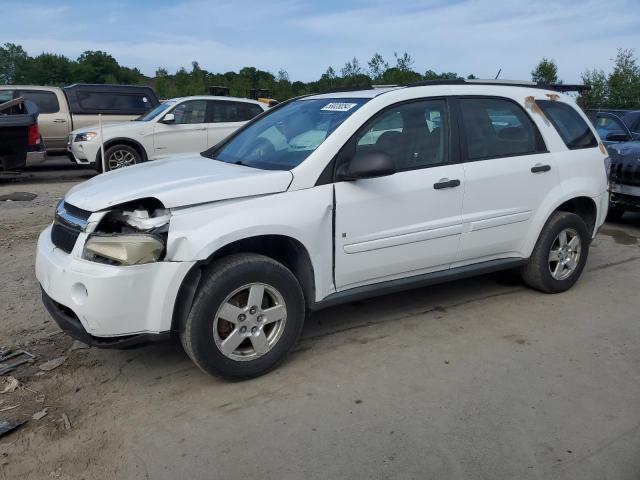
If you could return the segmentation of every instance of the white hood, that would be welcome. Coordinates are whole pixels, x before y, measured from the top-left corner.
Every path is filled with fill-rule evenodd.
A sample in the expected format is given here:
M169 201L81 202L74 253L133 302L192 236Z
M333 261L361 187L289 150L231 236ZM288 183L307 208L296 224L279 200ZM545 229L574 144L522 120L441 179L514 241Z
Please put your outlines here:
M148 162L99 175L72 188L65 197L65 201L79 208L93 212L133 200L152 197L160 200L165 207L169 208L192 205L227 199L282 192L286 190L294 177L290 171L279 171L263 170L231 164L202 157L198 154L173 157L167 159Z
M150 122L144 122L125 121L121 122L103 123L102 127L104 134L108 131L115 130L119 129L123 127L126 129L130 128L133 126L145 126ZM71 133L75 135L76 134L84 132L89 132L91 131L96 132L100 132L100 126L97 124L74 129Z

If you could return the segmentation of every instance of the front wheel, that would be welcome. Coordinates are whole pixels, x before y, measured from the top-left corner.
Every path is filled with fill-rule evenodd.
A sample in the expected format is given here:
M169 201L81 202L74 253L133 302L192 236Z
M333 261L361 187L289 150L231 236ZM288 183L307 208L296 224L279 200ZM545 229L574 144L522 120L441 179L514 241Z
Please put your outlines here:
M546 293L557 293L565 291L572 287L579 278L586 263L589 249L590 238L587 226L581 217L572 213L559 211L552 214L543 228L531 256L522 271L522 276L525 283L531 287Z
M281 362L295 343L302 329L305 315L305 303L301 288L295 276L283 265L268 257L254 254L238 254L220 259L209 267L198 290L190 313L180 334L182 345L189 356L200 369L207 373L235 379L246 379L264 374Z
M136 150L128 145L120 144L109 147L105 152L106 163L105 163L107 171L118 169L137 164L141 162L141 156Z

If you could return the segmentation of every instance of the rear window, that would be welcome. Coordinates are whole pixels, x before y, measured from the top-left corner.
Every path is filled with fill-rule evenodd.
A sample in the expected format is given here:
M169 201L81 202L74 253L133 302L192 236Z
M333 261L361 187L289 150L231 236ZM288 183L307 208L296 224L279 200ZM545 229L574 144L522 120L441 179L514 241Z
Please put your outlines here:
M596 147L598 143L596 138L588 125L574 108L562 102L546 100L536 100L536 104L540 107L546 116L555 128L566 145L570 150Z
M151 105L148 98L143 94L90 91L77 91L77 97L79 105L83 110L94 112L105 111L123 111L143 113L150 109Z
M25 100L29 100L33 102L37 105L39 113L43 114L56 113L60 110L59 102L55 93L47 91L29 90L19 90L18 95L23 97Z

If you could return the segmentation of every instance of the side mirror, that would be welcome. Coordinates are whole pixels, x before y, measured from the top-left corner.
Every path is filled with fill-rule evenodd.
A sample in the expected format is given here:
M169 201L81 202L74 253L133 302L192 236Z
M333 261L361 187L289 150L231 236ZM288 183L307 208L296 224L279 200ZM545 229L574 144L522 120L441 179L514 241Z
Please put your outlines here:
M630 136L624 133L608 133L606 137L605 141L618 142L625 142L630 140Z
M386 152L379 151L366 152L358 153L348 162L340 167L337 174L339 180L354 180L387 176L396 173L396 166L394 161Z
M167 124L171 124L175 122L175 116L173 113L169 113L165 115L161 121L163 123Z

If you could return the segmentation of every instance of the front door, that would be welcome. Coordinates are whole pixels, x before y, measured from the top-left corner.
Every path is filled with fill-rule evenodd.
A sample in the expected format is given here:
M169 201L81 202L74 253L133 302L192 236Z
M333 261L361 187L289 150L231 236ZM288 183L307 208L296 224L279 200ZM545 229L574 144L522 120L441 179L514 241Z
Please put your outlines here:
M174 115L174 121L170 123L157 122L154 128L154 158L161 158L172 154L202 152L207 148L207 125L205 121L207 104L207 100L190 100L181 103L168 112Z
M390 107L374 117L345 148L352 154L369 150L384 151L394 159L398 172L389 176L336 183L335 280L337 289L342 290L370 283L375 283L449 268L456 255L462 228L461 217L464 178L462 165L452 162L452 149L456 144L452 139L447 101L441 99L415 101Z

